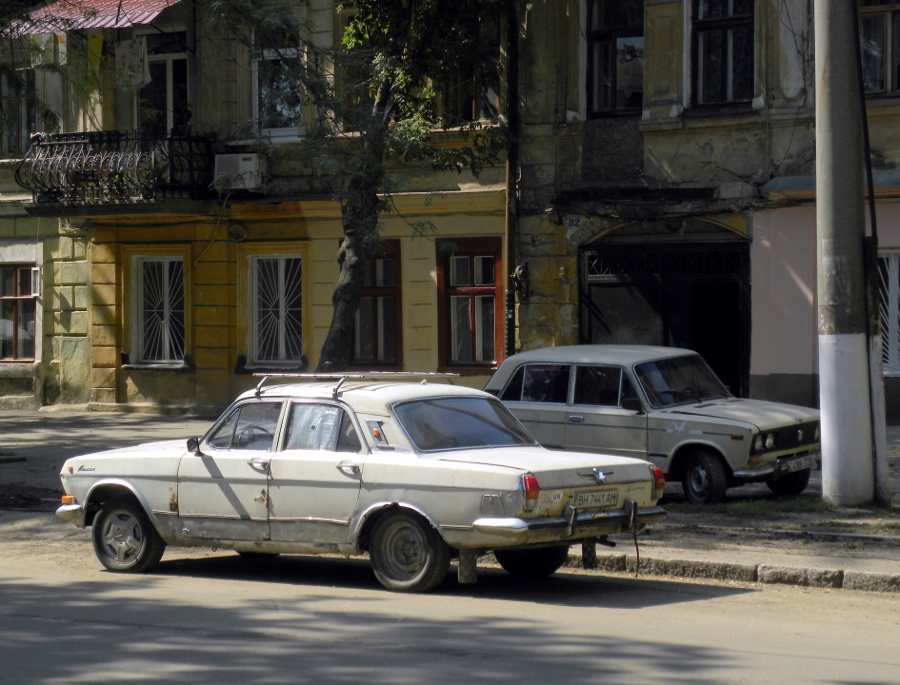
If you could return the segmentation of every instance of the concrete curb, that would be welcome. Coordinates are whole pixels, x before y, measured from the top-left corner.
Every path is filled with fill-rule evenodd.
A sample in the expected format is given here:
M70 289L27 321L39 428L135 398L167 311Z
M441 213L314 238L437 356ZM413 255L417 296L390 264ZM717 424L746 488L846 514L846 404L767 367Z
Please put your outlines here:
M688 578L768 584L782 584L809 587L840 589L873 592L900 593L900 574L894 574L783 566L764 563L756 564L669 559L641 557L639 570L635 555L619 554L598 554L595 570L612 573L647 575L652 576ZM569 568L582 568L582 556L571 554L565 566Z

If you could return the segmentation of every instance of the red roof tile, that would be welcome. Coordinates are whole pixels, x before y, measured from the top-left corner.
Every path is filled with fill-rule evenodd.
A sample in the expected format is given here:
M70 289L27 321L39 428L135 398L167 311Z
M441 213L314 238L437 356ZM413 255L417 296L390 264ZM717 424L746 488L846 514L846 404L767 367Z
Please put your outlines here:
M64 30L72 28L84 29L89 28L120 28L149 23L168 7L178 4L179 0L60 0L31 13L34 29L38 26L49 29Z

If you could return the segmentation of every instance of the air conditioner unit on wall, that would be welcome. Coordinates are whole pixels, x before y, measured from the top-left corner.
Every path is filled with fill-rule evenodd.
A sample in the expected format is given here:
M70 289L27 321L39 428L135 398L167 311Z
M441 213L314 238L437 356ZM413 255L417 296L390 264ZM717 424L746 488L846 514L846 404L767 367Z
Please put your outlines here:
M219 154L215 156L214 181L214 186L223 191L245 190L255 192L262 192L264 188L264 179L266 171L266 158L260 153L241 153L239 154Z

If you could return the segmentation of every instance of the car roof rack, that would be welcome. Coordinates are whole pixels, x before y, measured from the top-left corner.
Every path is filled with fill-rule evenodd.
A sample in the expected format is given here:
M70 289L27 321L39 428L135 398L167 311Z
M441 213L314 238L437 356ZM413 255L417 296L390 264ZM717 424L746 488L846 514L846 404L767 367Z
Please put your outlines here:
M456 373L444 372L410 372L376 371L364 372L354 371L352 372L305 373L254 373L253 376L262 378L256 386L255 394L259 398L263 387L270 378L293 378L321 381L337 380L337 382L332 390L332 396L336 398L340 388L347 379L365 379L396 380L420 378L422 383L426 383L431 378L443 378L447 379L460 376Z

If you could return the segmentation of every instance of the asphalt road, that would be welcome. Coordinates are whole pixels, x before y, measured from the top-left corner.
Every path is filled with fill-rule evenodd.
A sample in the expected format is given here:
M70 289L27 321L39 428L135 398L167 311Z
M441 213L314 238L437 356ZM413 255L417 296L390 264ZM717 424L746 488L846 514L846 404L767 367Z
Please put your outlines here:
M365 561L327 558L285 557L259 562L222 552L170 550L155 574L136 576L105 573L93 556L85 532L73 530L67 538L44 536L23 519L22 538L6 537L0 557L0 682L33 684L127 682L448 684L597 683L897 683L900 672L900 596L791 587L651 580L566 572L540 582L519 582L497 569L480 569L477 586L461 586L450 580L432 594L407 596L383 591Z

